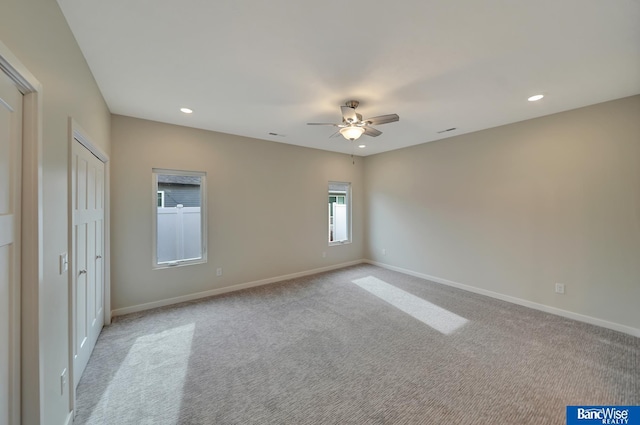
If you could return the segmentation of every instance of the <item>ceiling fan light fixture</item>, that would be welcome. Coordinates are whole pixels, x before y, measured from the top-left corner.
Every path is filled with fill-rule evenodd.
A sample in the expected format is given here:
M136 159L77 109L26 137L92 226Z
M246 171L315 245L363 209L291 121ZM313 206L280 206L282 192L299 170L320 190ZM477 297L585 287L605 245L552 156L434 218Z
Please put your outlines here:
M363 134L369 137L377 137L383 133L372 126L375 125L380 125L399 121L399 116L396 114L390 114L377 116L365 119L363 119L361 114L357 113L355 110L359 103L358 101L348 101L345 106L341 106L342 118L342 123L307 123L307 125L318 125L336 127L340 129L330 137L337 137L338 131L346 140L354 141L360 138Z
M361 127L351 126L340 129L340 134L348 140L353 141L359 138L365 131L365 129Z

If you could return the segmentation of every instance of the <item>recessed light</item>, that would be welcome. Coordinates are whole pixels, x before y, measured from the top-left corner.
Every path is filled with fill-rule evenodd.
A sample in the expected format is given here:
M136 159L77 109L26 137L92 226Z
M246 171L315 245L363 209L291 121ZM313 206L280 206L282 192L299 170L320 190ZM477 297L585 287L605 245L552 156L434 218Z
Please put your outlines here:
M190 114L194 111L188 108L184 108L184 107L180 109L180 111L186 114Z
M367 146L363 144L362 144L357 147L361 148L365 148Z
M532 101L531 102L539 100L543 98L545 96L541 94L537 94L539 95L535 95L528 98L528 101Z

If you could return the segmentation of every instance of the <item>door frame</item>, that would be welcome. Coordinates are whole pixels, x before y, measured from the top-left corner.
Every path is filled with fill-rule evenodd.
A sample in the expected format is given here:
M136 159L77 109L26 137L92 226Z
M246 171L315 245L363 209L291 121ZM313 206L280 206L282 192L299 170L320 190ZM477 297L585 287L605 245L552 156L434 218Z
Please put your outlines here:
M15 376L11 390L15 396L12 403L13 419L17 423L30 423L39 424L44 422L42 415L43 411L44 393L43 357L40 349L41 309L42 305L41 298L44 272L43 257L43 178L42 157L43 147L42 128L43 104L42 85L1 40L0 42L0 70L12 79L23 96L22 172L21 195L22 199L21 218L21 270L20 293L20 301L14 300L19 311L11 325L13 342L12 347Z
M74 269L75 265L71 263L75 250L73 234L73 195L75 190L72 186L73 158L73 145L76 140L104 164L104 212L103 243L104 247L103 256L103 282L104 292L103 297L104 325L111 324L110 291L110 185L110 163L108 155L101 150L73 118L69 117L68 123L69 133L68 156L68 241L69 271ZM73 296L74 274L68 272L69 284L69 365L68 363L70 389L69 394L69 407L75 417L76 392L74 372L73 346L75 342L74 324L75 320L75 297Z

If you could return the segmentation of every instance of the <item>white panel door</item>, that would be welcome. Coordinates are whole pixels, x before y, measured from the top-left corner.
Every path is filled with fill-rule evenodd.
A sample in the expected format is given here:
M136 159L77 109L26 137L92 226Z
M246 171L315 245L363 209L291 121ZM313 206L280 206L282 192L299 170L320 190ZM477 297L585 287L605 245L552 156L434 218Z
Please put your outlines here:
M75 139L72 148L72 236L73 250L72 254L73 344L73 370L74 388L78 383L104 324L104 270L103 265L104 243L104 202L105 168L103 163Z
M0 424L19 424L20 401L19 397L20 373L20 352L19 342L20 322L19 318L20 290L20 183L22 127L22 96L14 84L4 73L0 72Z

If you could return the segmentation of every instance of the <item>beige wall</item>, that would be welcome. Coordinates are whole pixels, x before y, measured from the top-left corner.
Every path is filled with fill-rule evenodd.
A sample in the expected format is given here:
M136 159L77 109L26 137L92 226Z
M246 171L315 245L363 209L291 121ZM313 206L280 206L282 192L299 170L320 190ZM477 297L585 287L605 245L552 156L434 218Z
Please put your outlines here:
M347 155L119 116L112 117L112 308L118 309L323 267L361 259L363 251L363 208L362 159L356 157L355 166ZM208 262L204 264L152 270L152 168L205 171L207 175L208 219ZM340 246L327 246L327 185L330 180L351 182L353 195L353 243ZM216 267L223 267L223 277L216 277Z
M607 321L640 329L640 187L640 96L627 98L369 157L365 160L367 258L397 267ZM566 284L566 295L554 294L555 282Z
M0 39L43 86L43 117L44 245L44 281L41 288L40 305L42 314L40 334L43 365L43 417L46 424L63 424L69 411L67 386L64 396L60 394L60 374L68 365L68 274L58 274L58 255L68 250L67 229L68 118L73 117L103 151L110 153L110 114L70 30L56 2L49 0L1 0L0 5ZM37 412L37 408L27 408L28 417L23 418L25 423L31 423Z

